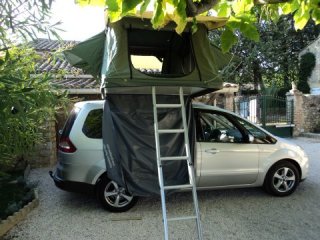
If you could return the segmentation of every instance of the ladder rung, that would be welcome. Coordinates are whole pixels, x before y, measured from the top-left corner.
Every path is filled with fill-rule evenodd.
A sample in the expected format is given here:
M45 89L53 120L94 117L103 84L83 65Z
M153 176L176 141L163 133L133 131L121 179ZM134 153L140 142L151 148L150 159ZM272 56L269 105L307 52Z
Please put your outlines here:
M191 188L194 186L191 184L185 184L181 185L178 185L164 186L164 190L168 190L179 189L186 189Z
M169 157L160 157L160 160L163 161L180 160L188 160L188 157L186 156L177 156L171 157L173 156Z
M183 133L184 131L184 129L159 129L158 132L159 134L168 133Z
M182 104L156 104L156 107L159 108L181 108L182 106Z
M197 219L197 217L195 216L183 216L185 217L181 217L169 218L166 220L170 221L174 221L185 220Z

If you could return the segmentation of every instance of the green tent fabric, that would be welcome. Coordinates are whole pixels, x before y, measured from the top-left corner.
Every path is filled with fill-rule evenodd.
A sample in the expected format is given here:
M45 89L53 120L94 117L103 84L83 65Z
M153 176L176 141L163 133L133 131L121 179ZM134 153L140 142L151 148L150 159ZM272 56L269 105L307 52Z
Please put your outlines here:
M71 49L63 52L68 62L72 65L76 67L84 70L84 72L88 73L96 77L100 77L103 55L105 39L105 33L101 32L87 40L78 44Z
M207 34L207 29L204 24L198 24L198 31L191 35L191 25L187 27L185 32L181 35L176 34L174 30L174 24L168 24L164 29L158 30L154 30L149 20L131 17L126 17L114 23L110 23L105 31L77 45L73 48L64 52L66 59L74 66L80 68L96 77L101 77L102 84L102 88L140 87L153 86L174 86L193 87L203 89L216 90L222 88L222 80L218 72L231 61L232 56L229 54L224 54L216 47L210 44ZM131 62L130 54L135 54L140 51L142 55L146 55L152 52L156 56L163 61L162 74L147 74L139 70L134 68ZM190 39L190 46L187 45ZM187 69L186 73L183 72Z

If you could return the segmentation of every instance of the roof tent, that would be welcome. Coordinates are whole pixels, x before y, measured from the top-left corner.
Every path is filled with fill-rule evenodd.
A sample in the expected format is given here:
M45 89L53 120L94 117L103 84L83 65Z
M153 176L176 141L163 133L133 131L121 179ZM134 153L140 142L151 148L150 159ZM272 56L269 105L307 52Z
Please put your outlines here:
M230 60L230 54L221 54L221 51L210 43L207 34L209 29L213 29L225 24L226 18L208 17L202 16L198 17L198 29L193 35L191 31L192 24L188 23L185 29L180 35L175 32L176 25L170 21L162 30L156 30L152 28L150 12L145 14L125 17L115 23L108 22L105 32L99 34L86 41L79 44L72 49L64 52L67 59L72 65L82 68L87 72L95 76L100 75L102 82L101 87L106 90L105 93L135 93L142 94L151 93L150 86L163 86L167 87L178 86L184 86L184 92L188 95L201 93L204 91L209 92L222 88L222 81L218 73ZM169 88L162 88L167 93Z
M219 68L219 60L216 56L210 43L207 35L208 29L205 23L198 23L198 29L193 35L191 31L191 23L187 24L186 28L180 35L176 33L175 29L176 25L170 21L162 30L157 30L153 29L149 18L135 17L126 17L116 22L107 24L103 63L101 71L102 79L102 87L107 89L107 93L125 92L127 90L132 93L132 87L136 87L134 93L151 93L149 86L183 86L185 91L189 95L206 90L213 91L221 88L222 81L218 74ZM137 63L139 60L149 64L152 60L157 62L157 68L140 67ZM167 94L169 89L164 88Z

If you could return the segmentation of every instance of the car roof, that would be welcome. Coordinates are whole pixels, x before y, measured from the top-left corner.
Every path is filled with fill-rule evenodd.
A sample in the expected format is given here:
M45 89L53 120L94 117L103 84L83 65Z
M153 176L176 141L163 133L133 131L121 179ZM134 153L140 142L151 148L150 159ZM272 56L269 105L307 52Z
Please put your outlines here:
M232 112L215 106L213 106L198 102L193 102L192 104L193 108L197 109L208 110L214 110L231 114L235 115L237 115ZM105 100L92 100L88 101L83 101L75 103L75 106L81 108L90 106L95 108L100 107L102 108Z
M214 106L205 104L203 103L196 102L192 103L194 109L210 110L215 110L221 112L223 112L235 115L237 115L232 112L221 108Z
M95 107L100 107L102 108L104 104L104 100L92 100L88 101L83 101L75 103L75 107L83 108L86 107L90 106Z

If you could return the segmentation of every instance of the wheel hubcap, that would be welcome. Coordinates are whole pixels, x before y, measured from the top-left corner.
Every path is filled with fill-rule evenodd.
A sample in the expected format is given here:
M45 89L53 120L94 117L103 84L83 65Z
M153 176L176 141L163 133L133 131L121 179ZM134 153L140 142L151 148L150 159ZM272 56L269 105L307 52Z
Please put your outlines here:
M275 173L273 177L273 185L276 190L280 192L287 192L291 190L295 184L296 178L295 174L291 169L287 167L283 167L283 168L278 169Z
M105 198L108 203L109 204L114 207L123 207L129 204L133 198L133 197L126 193L126 190L122 187L118 186L118 184L113 181L110 181L106 186L105 190L104 195Z

